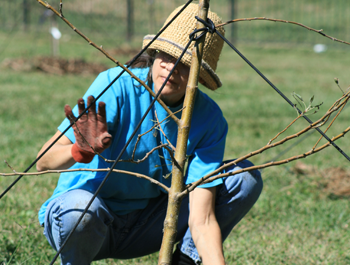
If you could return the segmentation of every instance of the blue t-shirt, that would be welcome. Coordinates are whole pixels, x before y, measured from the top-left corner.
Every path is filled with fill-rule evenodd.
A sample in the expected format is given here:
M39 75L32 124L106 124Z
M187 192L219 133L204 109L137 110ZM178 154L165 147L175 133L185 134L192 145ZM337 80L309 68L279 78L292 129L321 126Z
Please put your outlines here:
M227 123L216 103L205 94L198 90L196 97L187 149L188 165L185 181L186 184L192 183L212 171L218 168L222 161L224 153L226 135L228 130ZM108 130L113 137L112 144L101 155L108 159L116 159L122 149L149 106L153 98L148 91L127 73L124 73L98 100L106 103ZM99 195L110 209L117 214L122 215L146 207L150 199L158 196L165 190L147 180L128 175L113 172L104 185ZM140 173L151 177L170 187L171 181L169 174L172 169L171 157L166 149L162 148L155 151L143 162L139 164L124 162L117 163L116 169ZM74 189L83 189L94 193L108 172L96 172L80 171L61 174L56 188L51 198L44 203L39 212L39 223L43 223L47 205L53 199L65 192ZM134 157L135 161L141 159L152 149L162 143L167 143L166 139L157 127L140 138ZM93 83L83 97L86 103L88 95L97 96L121 71L120 66L101 73ZM156 120L155 111L160 122L169 115L157 101L139 129L137 135L145 133L154 125ZM175 147L177 139L177 124L169 117L161 126L168 139ZM103 168L108 168L112 166L96 155L90 164L76 163L70 168L88 168L92 169ZM122 157L123 161L131 158L137 139L135 135ZM142 80L146 80L149 68L136 68L131 70L134 74ZM75 140L73 129L71 127L65 134L74 144ZM62 132L69 126L69 122L66 118L57 129ZM221 184L222 180L220 179L200 187L211 187ZM73 112L78 117L78 109L75 105ZM182 105L171 109L173 111L180 110ZM181 118L181 111L175 115Z

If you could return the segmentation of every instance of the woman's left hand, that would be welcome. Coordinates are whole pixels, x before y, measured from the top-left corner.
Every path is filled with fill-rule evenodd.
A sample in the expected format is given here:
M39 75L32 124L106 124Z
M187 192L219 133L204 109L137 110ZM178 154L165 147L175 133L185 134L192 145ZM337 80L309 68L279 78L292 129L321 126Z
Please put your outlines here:
M70 106L68 105L65 106L65 112L66 116L70 121L74 130L76 141L72 148L72 153L73 157L76 162L88 163L92 160L96 153L94 152L101 153L110 145L112 140L112 136L108 133L107 128L105 105L105 102L99 102L98 109L98 113L96 113L96 107L93 96L89 96L87 104L89 105L92 104L88 112L83 114L79 120L75 121L76 117L74 115ZM82 114L85 109L85 105L84 101L81 97L78 101L79 114Z

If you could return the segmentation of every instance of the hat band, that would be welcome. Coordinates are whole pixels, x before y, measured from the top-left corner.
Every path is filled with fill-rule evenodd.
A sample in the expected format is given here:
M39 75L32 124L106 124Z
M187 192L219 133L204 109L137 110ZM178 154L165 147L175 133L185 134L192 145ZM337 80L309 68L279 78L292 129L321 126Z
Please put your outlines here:
M209 64L202 59L201 65L203 68L211 77L215 82L217 85L217 87L221 87L222 85L222 84L219 78L213 70L209 65ZM183 51L184 49L184 47L183 47L177 43L170 40L166 38L160 37L159 37L155 40L166 42L174 46L180 50ZM144 40L153 40L153 39L155 35L146 35L144 38ZM186 54L190 56L191 56L191 52L188 50L186 50Z

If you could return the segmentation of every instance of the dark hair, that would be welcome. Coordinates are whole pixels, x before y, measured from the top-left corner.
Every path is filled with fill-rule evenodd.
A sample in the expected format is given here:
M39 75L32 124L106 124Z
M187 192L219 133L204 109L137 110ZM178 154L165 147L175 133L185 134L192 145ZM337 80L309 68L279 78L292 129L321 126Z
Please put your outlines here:
M152 70L151 66L152 66L154 61L154 57L149 55L147 52L145 52L136 59L130 66L130 68L145 68L150 67L149 73L148 73L146 81L150 83L152 82L152 73L151 75ZM128 65L132 60L132 59L125 63Z
M146 52L141 55L131 64L130 68L146 68L152 66L152 65L154 61L154 57L151 56ZM132 59L125 63L128 64L132 61L132 60Z

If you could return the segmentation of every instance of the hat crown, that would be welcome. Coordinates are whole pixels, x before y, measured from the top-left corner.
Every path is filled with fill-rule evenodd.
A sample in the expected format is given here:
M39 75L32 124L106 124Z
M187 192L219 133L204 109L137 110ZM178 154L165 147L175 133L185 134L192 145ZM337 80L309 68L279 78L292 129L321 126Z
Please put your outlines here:
M178 44L181 44L181 46L185 47L189 40L189 36L196 28L197 20L194 16L198 16L198 5L192 3L184 10L160 36L165 38L170 39L176 40ZM223 44L223 40L216 34L207 33L203 50L203 55L202 59L208 63L211 68L215 71L217 67L217 65L222 48ZM208 11L208 17L215 25L223 23L222 21L215 12ZM182 5L173 11L169 16L165 22L163 27L179 12L182 7ZM215 28L223 35L225 34L224 28L222 27ZM194 45L194 42L192 42L188 49L191 51Z
M160 50L176 58L179 58L184 49L190 40L189 35L196 29L197 19L194 17L198 15L198 4L189 4L182 12L150 46L148 51L151 55L152 50ZM215 33L207 33L206 36L203 51L202 62L199 75L205 86L212 90L215 90L221 86L221 81L215 72L224 41ZM195 46L193 41L180 61L187 66L191 66L192 48ZM209 11L208 13L208 17L215 24L223 23L216 13ZM163 27L178 13L183 6L180 6L172 12L164 23ZM152 35L148 35L144 37L143 46L144 47L151 41L154 36ZM215 29L224 35L224 27L219 27Z

